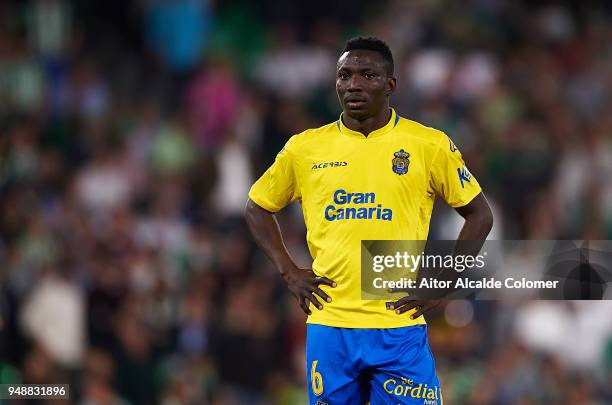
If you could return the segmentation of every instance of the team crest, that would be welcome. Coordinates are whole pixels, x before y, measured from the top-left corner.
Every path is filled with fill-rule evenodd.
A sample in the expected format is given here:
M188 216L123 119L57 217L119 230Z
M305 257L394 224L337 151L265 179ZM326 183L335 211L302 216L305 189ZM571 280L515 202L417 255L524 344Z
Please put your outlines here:
M393 172L399 175L407 174L410 162L409 160L410 154L402 149L400 150L394 153L394 157L392 160L392 168Z

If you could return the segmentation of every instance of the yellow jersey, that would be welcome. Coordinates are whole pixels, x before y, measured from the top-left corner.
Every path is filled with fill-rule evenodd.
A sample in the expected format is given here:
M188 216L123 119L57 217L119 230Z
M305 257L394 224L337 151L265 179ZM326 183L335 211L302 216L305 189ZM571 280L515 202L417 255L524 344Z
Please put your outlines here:
M252 186L248 195L256 204L271 212L277 212L295 200L300 201L307 230L307 242L313 261L312 268L315 274L327 277L336 282L337 287L320 286L333 298L331 303L323 302L324 307L321 311L311 306L312 314L308 318L308 323L351 328L394 328L426 323L424 318L411 319L412 310L400 315L386 308L384 300L361 300L361 240L427 240L430 219L436 194L454 208L464 206L482 191L479 184L467 169L460 153L450 139L442 132L401 117L391 108L391 118L387 124L365 136L346 127L342 120L292 136L277 156L274 163Z

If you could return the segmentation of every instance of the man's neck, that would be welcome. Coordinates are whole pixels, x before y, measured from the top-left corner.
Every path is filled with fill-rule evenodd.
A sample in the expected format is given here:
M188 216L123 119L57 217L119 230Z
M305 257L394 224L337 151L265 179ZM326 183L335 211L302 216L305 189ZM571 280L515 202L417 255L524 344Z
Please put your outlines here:
M387 105L385 109L384 107L379 113L374 116L365 119L361 121L350 117L346 114L342 114L342 119L345 126L351 130L359 132L363 134L367 137L370 133L385 126L391 118L391 109Z

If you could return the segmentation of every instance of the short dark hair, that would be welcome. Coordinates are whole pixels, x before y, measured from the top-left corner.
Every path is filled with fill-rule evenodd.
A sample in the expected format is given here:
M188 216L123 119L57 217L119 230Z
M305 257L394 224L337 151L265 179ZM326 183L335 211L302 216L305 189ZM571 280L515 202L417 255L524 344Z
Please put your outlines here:
M389 76L393 76L394 70L394 63L392 53L387 43L380 39L375 37L355 37L348 40L344 48L342 53L348 52L354 50L370 50L379 53L383 58L386 64L387 73Z

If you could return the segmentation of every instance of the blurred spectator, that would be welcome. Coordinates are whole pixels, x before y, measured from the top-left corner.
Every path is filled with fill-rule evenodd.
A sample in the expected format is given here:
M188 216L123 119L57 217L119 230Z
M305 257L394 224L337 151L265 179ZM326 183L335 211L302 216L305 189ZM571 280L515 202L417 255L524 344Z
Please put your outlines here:
M334 76L332 75L335 58L328 50L315 44L310 45L298 44L295 31L290 25L279 28L274 34L272 48L265 54L255 72L256 76L266 88L282 97L306 97L320 85L331 80Z
M26 18L27 22L29 39L35 52L44 57L52 59L58 57L65 52L71 35L72 11L69 3L62 0L37 0L30 1L26 10Z
M74 66L74 71L71 75L71 81L65 89L66 93L65 97L67 112L74 114L88 120L96 120L101 118L108 111L110 102L110 96L106 81L100 77L98 68L94 61L90 59L84 59Z
M218 59L212 61L200 71L186 89L186 108L189 112L190 127L191 133L195 135L196 142L208 153L222 143L235 120L240 99L240 95L235 77L229 62Z
M154 171L163 175L170 175L184 171L193 163L197 155L193 145L186 132L182 122L169 122L158 131L153 139L151 147L151 164Z
M247 149L239 143L234 140L226 143L219 152L216 159L218 176L216 188L213 190L214 206L219 213L228 217L241 215L244 209L244 195L248 194L248 191L253 181L250 166L250 160Z
M85 346L85 308L84 297L80 289L57 274L50 273L43 276L24 303L21 312L21 324L23 331L47 352L50 359L65 367L73 368L81 365L82 357Z
M96 152L90 164L82 170L77 181L77 191L79 200L87 210L100 216L108 216L113 209L123 206L127 203L133 190L132 186L129 182L130 178L125 175L125 171L120 160L121 156L116 153L116 151L103 149Z
M146 37L149 47L162 61L172 73L182 74L191 70L198 64L208 40L208 36L211 28L212 18L209 1L205 0L154 0L147 3L146 22Z

